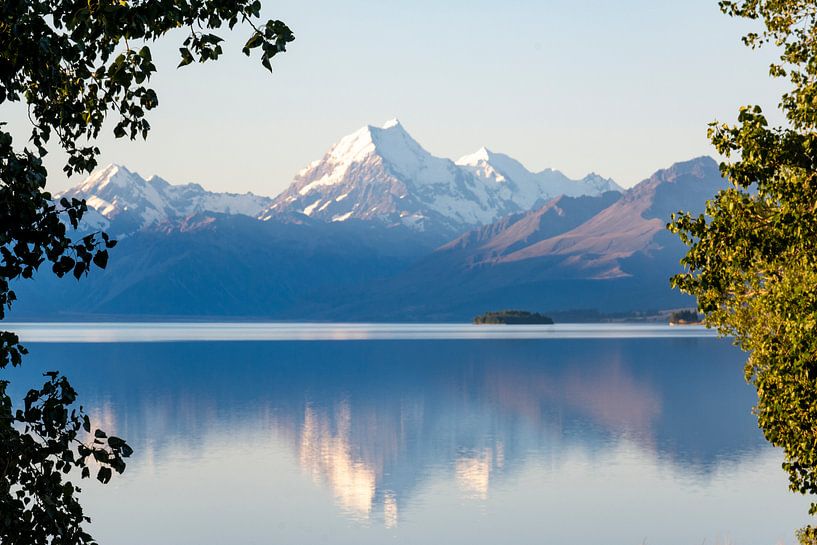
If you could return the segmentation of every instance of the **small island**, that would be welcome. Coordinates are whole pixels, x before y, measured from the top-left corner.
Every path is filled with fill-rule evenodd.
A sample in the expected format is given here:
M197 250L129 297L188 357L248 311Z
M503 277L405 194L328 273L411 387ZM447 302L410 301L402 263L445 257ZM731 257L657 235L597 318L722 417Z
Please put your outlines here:
M669 319L669 325L697 325L703 323L697 312L693 310L679 310L671 313Z
M504 311L487 312L474 318L473 324L507 324L511 325L526 324L553 324L554 322L552 318L539 313L517 310L502 310Z

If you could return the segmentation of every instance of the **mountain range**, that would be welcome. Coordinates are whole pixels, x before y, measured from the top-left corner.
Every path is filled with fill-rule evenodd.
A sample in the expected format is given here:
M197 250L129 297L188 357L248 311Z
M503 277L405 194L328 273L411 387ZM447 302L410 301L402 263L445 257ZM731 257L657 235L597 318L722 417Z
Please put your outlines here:
M669 289L667 278L677 271L684 247L664 228L672 211L702 212L705 202L725 185L716 162L707 156L676 164L627 189L594 173L575 181L555 170L531 171L509 156L484 149L455 161L433 156L421 147L396 119L380 127L367 126L345 137L299 173L287 189L275 197L211 192L196 184L174 185L158 177L144 178L122 166L109 165L61 195L85 199L91 209L82 227L86 231L104 229L120 240L105 271L97 271L77 283L40 274L35 281L19 282L13 317L38 319L196 317L228 317L237 319L438 321L467 319L484 311L511 307L542 311L586 309L609 313L688 306L691 300Z

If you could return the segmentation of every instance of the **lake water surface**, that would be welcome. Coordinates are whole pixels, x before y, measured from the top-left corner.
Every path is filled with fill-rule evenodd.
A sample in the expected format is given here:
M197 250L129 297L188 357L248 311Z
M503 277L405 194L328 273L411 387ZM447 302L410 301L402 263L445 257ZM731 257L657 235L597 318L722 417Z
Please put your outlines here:
M499 544L793 544L793 531L807 522L807 500L788 492L780 452L767 446L751 413L755 392L743 382L743 354L702 328L612 325L491 327L456 325L255 324L3 324L21 333L31 352L23 368L9 371L17 396L45 370L59 369L69 376L96 424L127 439L136 451L125 473L106 487L87 481L83 495L94 535L104 544Z

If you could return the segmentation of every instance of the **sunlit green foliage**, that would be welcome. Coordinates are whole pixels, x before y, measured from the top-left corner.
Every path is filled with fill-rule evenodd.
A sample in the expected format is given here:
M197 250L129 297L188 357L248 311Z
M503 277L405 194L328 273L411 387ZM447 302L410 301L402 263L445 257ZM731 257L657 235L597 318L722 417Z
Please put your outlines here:
M115 242L102 233L73 235L87 209L84 202L76 200L55 202L46 190L47 173L41 161L53 141L67 153L66 174L92 171L100 151L94 143L108 120L116 137L145 137L151 128L145 115L159 104L157 93L147 85L156 70L149 45L175 29L184 31L179 66L219 59L223 40L213 32L220 28L247 25L250 35L242 50L247 56L258 50L261 64L271 71L270 60L295 38L283 21L259 22L260 0L5 0L0 3L0 104L24 102L32 124L30 147L16 147L0 121L0 320L15 300L11 282L32 277L46 262L58 277L70 274L79 279L95 267L104 268ZM121 439L94 428L82 408L75 405L76 393L66 379L56 373L48 373L44 386L30 391L16 410L7 392L8 381L0 380L0 543L7 545L69 545L94 542L82 527L88 521L77 498L78 489L69 479L92 477L107 483L114 472L122 472L132 449ZM26 352L12 332L0 332L0 369L20 365Z
M770 75L790 80L790 90L783 95L780 106L787 119L786 127L772 128L758 106L741 107L736 125L711 124L709 134L716 149L728 159L720 168L732 185L707 204L706 214L696 217L686 214L675 215L669 227L690 247L682 263L686 270L672 279L673 286L696 296L707 324L734 338L737 344L749 353L745 376L757 387L758 399L756 410L760 427L771 444L782 447L792 490L805 494L817 494L817 4L812 0L744 0L719 3L726 14L761 21L764 30L745 36L744 43L753 48L766 44L779 48L781 60L770 67ZM802 543L817 543L817 528L807 527L798 534ZM817 504L812 504L811 514L817 513Z

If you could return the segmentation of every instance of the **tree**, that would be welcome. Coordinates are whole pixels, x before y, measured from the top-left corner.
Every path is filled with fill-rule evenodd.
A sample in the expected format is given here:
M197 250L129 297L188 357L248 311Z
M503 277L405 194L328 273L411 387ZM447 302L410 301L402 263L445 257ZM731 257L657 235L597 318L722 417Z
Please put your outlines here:
M12 281L30 278L46 263L57 276L72 275L79 280L94 267L104 268L115 242L102 232L80 236L75 234L87 207L82 200L54 202L46 188L47 172L42 162L52 139L67 153L66 174L92 172L100 151L94 144L110 114L116 138L146 137L151 128L145 115L159 104L156 92L147 86L155 70L149 45L175 29L187 29L181 48L179 66L218 59L222 53L222 39L211 31L240 24L250 26L251 35L242 50L248 56L258 49L262 66L271 71L270 61L295 38L285 23L274 19L258 25L261 1L257 0L6 0L0 3L0 103L25 102L32 125L30 147L17 148L0 122L0 320L15 301ZM65 545L94 543L82 526L88 521L76 496L80 490L69 479L91 477L91 466L97 479L106 484L115 472L121 473L132 451L125 441L92 427L88 416L75 403L78 396L65 377L50 371L43 387L30 390L17 410L7 392L8 381L0 379L0 543L34 545L44 544ZM12 332L0 332L0 369L20 365L26 350Z
M712 123L708 134L717 151L728 159L720 168L731 184L707 204L705 214L695 217L685 213L674 215L669 227L690 247L682 261L685 271L672 279L672 285L695 296L707 324L734 338L736 344L749 353L745 370L747 379L757 388L758 399L755 411L765 436L773 445L782 447L791 490L804 494L817 494L817 4L812 0L742 0L719 2L724 14L763 22L763 31L746 35L743 42L752 49L768 44L780 51L779 61L770 66L770 76L788 79L791 86L779 103L787 121L784 127L771 127L759 106L741 107L736 125ZM817 544L817 529L811 526L797 532L801 543ZM810 514L817 514L817 503L812 503Z

